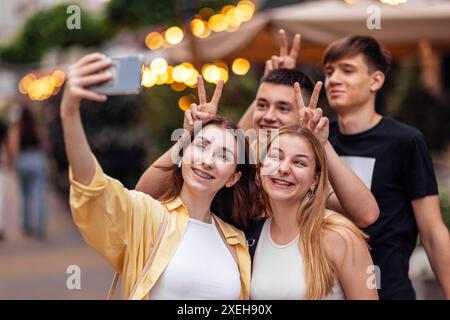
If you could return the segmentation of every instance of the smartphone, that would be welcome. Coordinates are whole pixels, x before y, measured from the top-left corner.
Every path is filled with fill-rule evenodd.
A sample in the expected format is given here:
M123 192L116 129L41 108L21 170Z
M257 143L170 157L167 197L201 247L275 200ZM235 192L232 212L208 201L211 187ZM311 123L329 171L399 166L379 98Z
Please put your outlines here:
M128 57L116 58L112 58L112 66L102 71L103 72L110 72L112 75L112 79L99 85L90 87L89 89L100 94L113 95L121 95L138 94L142 88L141 83L143 68L142 58L139 56L126 56Z

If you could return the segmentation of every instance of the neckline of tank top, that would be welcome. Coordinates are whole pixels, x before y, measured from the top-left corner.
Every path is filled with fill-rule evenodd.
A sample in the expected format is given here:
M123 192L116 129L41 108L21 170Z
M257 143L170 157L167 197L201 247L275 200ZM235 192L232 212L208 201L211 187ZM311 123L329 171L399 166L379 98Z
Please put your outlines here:
M273 240L270 233L270 229L272 220L272 218L271 216L268 220L267 232L268 238L272 246L278 249L284 249L289 247L299 240L299 233L297 234L295 238L286 244L279 245Z
M211 223L200 221L202 220L198 220L190 217L189 220L189 222L191 222L197 225L198 225L211 228L211 226L212 228L214 224L214 220L212 217L211 222Z

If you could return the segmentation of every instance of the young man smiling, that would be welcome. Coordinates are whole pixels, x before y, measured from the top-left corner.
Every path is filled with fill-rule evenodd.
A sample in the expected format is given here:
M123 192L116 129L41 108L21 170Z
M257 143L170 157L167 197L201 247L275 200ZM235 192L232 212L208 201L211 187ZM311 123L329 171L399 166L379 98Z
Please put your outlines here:
M351 36L333 42L326 50L323 58L326 92L330 106L338 115L338 122L330 124L330 141L336 151L359 176L371 190L377 200L380 210L380 216L378 221L364 230L370 237L371 254L375 264L380 268L381 276L380 299L415 299L415 293L408 275L410 257L415 247L418 233L428 256L435 274L440 283L446 297L450 297L450 237L441 215L436 181L432 161L424 137L419 130L384 116L375 111L376 94L382 87L390 65L390 56L374 38L362 36Z

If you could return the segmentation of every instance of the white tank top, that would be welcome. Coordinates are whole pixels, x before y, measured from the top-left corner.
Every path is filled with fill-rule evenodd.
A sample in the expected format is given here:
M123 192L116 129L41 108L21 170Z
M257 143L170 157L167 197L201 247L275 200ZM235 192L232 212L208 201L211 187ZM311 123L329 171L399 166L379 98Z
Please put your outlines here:
M190 219L182 240L166 268L149 294L150 299L161 300L191 300L195 299L210 300L216 299L231 300L236 300L240 298L241 285L240 278L240 274L236 263L234 259L219 233L213 219L213 224L205 223L194 219Z
M267 218L264 224L256 249L252 267L252 272L250 298L254 300L301 300L305 299L306 289L306 282L304 274L304 266L299 247L299 236L289 243L284 245L277 245L272 239L270 235L270 225L273 218ZM339 283L336 283L329 295L323 298L327 300L344 300L345 296Z

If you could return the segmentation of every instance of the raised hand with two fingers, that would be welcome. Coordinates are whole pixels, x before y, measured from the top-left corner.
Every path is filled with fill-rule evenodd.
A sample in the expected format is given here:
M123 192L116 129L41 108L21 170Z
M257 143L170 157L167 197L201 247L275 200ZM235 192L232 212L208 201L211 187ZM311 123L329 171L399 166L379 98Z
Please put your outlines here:
M280 29L278 35L280 48L280 52L279 56L274 55L266 61L264 75L266 75L270 72L279 68L294 69L296 66L297 59L300 49L301 38L300 34L295 34L291 50L289 51L288 45L288 41L286 36L286 32L282 29Z
M217 84L213 96L210 102L207 102L206 93L203 78L199 74L197 84L198 94L198 98L199 104L193 103L189 109L185 111L183 128L189 130L193 127L195 121L201 121L209 117L216 115L217 113L219 103L222 93L224 83L221 79Z
M319 139L322 144L324 144L327 142L329 135L329 119L323 116L323 110L317 107L321 89L323 85L322 81L318 81L315 86L310 99L308 106L305 106L301 93L301 89L300 85L297 81L294 86L295 92L296 101L299 109L299 122L300 126L310 129Z

